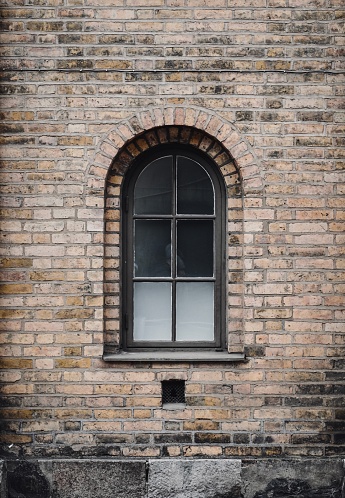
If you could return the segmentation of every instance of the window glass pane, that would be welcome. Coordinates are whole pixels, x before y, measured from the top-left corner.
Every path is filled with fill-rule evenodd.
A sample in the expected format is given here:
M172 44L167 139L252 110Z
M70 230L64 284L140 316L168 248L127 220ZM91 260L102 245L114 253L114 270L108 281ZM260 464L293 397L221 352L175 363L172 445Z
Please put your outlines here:
M171 332L172 328L171 291L171 283L165 282L134 282L134 328L133 337L135 341L170 341L172 336Z
M196 162L186 157L177 157L177 210L178 214L214 214L214 194L212 181L203 167Z
M135 214L171 214L172 204L172 156L167 156L156 160L151 163L142 171L137 180L134 191L134 210Z
M185 276L190 277L213 277L213 220L179 220L177 223L177 276L181 277Z
M214 341L214 282L178 282L176 285L176 341Z
M135 231L134 238L135 242L134 265L134 275L137 277L169 277L171 274L171 224L170 220L135 220Z

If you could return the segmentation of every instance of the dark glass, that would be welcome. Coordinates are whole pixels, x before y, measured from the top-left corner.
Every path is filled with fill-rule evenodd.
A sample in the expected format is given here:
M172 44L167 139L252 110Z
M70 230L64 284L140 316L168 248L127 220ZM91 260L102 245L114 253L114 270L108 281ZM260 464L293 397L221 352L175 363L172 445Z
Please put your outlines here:
M212 181L203 167L196 162L186 157L178 156L177 159L177 214L214 214L214 193Z
M134 275L137 277L171 277L171 257L170 253L171 241L171 224L170 220L135 220L135 234Z
M137 179L134 191L134 214L171 214L172 208L172 156L167 156L156 160L146 166Z
M179 220L177 223L177 277L212 277L214 273L213 268L213 220Z

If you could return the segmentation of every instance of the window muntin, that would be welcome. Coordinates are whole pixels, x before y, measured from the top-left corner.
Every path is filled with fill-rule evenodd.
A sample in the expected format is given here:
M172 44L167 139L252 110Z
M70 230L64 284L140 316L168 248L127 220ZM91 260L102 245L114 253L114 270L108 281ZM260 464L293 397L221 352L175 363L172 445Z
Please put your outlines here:
M221 348L224 325L222 271L221 267L224 263L223 234L223 212L224 198L220 180L212 163L201 155L179 147L179 151L172 150L154 157L149 157L137 162L124 190L127 199L128 211L125 223L127 236L125 279L125 290L127 298L124 308L126 331L125 348L136 349L161 347L172 348Z

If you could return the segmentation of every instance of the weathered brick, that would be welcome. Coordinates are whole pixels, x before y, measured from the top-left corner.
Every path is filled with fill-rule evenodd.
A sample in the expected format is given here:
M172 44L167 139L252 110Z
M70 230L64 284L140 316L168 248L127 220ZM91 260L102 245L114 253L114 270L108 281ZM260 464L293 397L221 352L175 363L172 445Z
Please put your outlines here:
M3 369L21 369L32 368L34 362L30 359L20 359L4 358L0 360L0 367Z
M338 454L344 442L340 434L343 356L344 235L343 136L342 85L339 75L322 72L341 68L340 2L285 2L281 0L213 1L211 6L206 0L101 0L86 6L79 0L64 6L60 0L52 0L29 7L14 2L3 10L2 135L2 305L4 405L14 408L2 442L29 456L43 454L45 445L54 454L72 445L76 456L99 454L126 457L264 457ZM106 363L101 359L104 345L114 352L119 343L121 318L122 219L121 198L124 175L139 153L168 141L196 147L213 159L226 185L228 201L226 242L229 272L224 307L228 309L229 351L246 351L248 362L232 364L182 363ZM161 409L161 380L180 379L186 382L186 409L168 410ZM29 411L37 405L42 411Z
M81 359L77 359L67 358L65 359L59 359L55 360L55 364L56 368L87 368L91 366L91 360L87 358Z

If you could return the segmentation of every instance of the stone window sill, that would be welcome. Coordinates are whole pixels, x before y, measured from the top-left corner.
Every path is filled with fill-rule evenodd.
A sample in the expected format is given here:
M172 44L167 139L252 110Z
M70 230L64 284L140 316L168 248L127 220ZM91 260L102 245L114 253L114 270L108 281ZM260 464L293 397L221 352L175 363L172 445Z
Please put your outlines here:
M221 362L242 362L246 360L245 354L239 353L229 353L225 351L173 351L169 352L161 351L150 352L146 351L134 352L122 351L115 354L107 353L103 355L103 360L107 362L204 362L208 363Z

